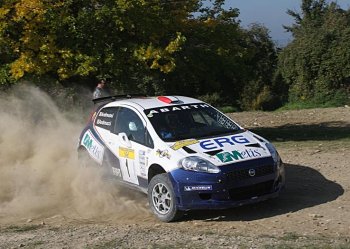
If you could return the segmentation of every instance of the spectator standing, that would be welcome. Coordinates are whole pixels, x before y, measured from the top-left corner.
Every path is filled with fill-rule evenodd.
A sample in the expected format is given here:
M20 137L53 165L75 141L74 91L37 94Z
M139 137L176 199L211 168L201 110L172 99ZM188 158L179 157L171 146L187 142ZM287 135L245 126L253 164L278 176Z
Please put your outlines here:
M108 96L109 95L105 88L106 86L106 81L102 79L102 80L99 81L93 93L93 99L95 99Z

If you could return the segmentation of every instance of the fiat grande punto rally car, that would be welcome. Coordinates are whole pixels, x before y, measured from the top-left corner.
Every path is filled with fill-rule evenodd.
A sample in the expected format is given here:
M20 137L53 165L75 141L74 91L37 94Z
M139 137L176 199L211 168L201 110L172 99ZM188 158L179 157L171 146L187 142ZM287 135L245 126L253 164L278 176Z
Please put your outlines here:
M222 113L208 104L193 98L179 96L139 97L126 95L104 98L96 101L96 108L87 125L81 133L78 151L80 155L86 154L112 176L129 186L147 193L150 206L155 215L161 220L167 222L180 218L184 211L194 209L223 209L258 202L270 198L277 197L285 182L285 170L279 155L273 145L263 138L243 128Z

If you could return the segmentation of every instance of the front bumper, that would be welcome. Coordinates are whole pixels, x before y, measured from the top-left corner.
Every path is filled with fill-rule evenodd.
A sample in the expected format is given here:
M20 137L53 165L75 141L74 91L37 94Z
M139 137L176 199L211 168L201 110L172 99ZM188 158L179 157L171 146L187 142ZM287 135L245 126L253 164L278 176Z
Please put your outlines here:
M176 202L178 209L182 210L199 209L222 209L240 206L258 202L271 198L277 197L284 186L285 182L285 176L283 162L279 165L274 164L273 159L269 157L261 159L246 161L220 167L221 172L217 174L203 173L183 170L179 169L172 171L169 175L172 182L176 198ZM249 170L255 170L255 176L249 175Z

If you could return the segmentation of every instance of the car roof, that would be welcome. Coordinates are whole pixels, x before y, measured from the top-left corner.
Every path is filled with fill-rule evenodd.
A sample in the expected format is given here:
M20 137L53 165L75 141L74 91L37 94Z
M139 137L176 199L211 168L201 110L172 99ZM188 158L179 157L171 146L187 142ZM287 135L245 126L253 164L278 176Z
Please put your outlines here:
M122 104L132 105L133 106L138 108L147 109L172 106L184 104L204 103L204 102L197 99L183 96L159 96L155 97L135 97L115 100L105 105L105 107L109 107L118 106ZM171 102L170 104L168 101L169 99Z

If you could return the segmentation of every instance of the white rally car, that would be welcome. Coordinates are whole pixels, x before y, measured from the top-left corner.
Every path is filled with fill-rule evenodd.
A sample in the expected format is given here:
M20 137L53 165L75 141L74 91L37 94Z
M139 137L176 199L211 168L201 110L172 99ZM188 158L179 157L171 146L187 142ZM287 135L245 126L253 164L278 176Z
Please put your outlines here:
M283 164L274 146L262 137L244 129L225 115L208 104L193 98L178 96L145 97L125 95L102 98L95 101L95 109L91 118L81 134L79 142L78 151L81 158L85 155L92 159L112 176L129 186L147 193L150 206L155 215L161 220L167 222L180 218L184 211L194 209L223 209L261 201L278 196L285 183L285 172Z

